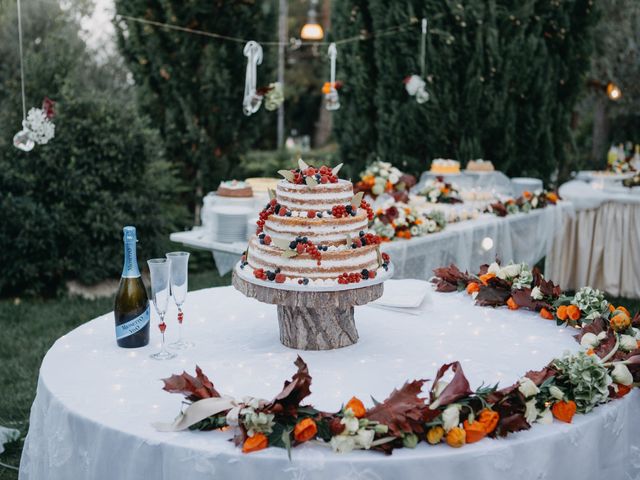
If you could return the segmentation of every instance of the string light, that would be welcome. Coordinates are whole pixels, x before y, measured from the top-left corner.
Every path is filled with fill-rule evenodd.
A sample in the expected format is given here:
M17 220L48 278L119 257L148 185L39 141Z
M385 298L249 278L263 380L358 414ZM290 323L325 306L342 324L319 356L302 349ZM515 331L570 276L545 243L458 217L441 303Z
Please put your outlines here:
M311 40L316 41L324 39L324 32L322 26L318 23L317 18L317 14L316 10L317 0L310 0L310 8L308 12L308 19L301 31L300 35L303 40Z
M606 92L610 100L617 101L621 98L622 94L621 89L615 84L613 82L609 82L606 86Z

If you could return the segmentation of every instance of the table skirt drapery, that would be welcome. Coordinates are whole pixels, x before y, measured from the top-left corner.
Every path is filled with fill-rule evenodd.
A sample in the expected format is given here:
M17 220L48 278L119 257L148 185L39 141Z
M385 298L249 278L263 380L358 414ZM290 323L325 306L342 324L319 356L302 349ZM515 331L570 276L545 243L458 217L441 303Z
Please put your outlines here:
M200 365L221 393L240 398L248 394L271 399L294 372L293 360L300 353L308 364L313 380L309 402L324 410L337 409L354 394L371 406L369 395L380 400L408 379L432 378L440 364L459 359L472 386L499 381L503 387L514 382L528 369L538 369L566 350L577 350L572 331L543 320L536 313L476 307L465 293L431 294L423 315L406 315L366 306L355 309L361 339L355 346L328 352L298 352L279 345L275 307L248 300L229 286L190 293L185 306L185 335L197 342L196 347L167 362L155 362L147 356L158 348L159 333L153 329L151 346L130 351L117 348L113 339L113 319L110 313L85 324L59 339L44 357L21 463L20 480L67 480L72 479L117 480L186 478L190 480L274 478L292 479L412 479L437 478L443 480L471 478L479 480L579 478L585 480L636 478L640 475L639 391L595 409L591 414L575 416L572 424L535 425L532 429L499 440L487 439L460 449L419 444L416 449L399 449L389 457L377 452L358 451L342 455L316 443L293 449L291 462L283 449L273 448L247 455L229 441L232 432L155 432L152 421L171 421L180 409L182 396L163 392L159 379ZM169 321L169 342L176 333L175 322ZM176 315L173 305L168 318Z

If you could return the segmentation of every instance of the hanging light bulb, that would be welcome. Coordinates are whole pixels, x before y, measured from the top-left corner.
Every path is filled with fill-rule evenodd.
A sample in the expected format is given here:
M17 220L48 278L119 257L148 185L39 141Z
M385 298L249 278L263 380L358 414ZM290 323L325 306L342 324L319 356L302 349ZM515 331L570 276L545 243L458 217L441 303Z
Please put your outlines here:
M620 99L622 95L621 89L616 85L612 82L609 82L606 86L606 91L607 95L611 100L616 101Z
M310 8L308 12L308 18L301 31L300 37L304 40L317 41L323 39L324 35L322 26L318 23L317 18L316 5L317 7L318 0L310 0Z

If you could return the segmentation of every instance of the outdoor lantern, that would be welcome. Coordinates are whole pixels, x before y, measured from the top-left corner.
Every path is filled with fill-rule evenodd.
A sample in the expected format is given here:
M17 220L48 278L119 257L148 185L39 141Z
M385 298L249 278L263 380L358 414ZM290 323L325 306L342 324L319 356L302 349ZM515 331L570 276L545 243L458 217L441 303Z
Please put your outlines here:
M316 10L317 0L310 0L310 8L308 12L308 18L301 31L301 38L304 40L309 40L313 41L322 40L324 36L323 27L317 22L317 14Z
M606 86L606 91L607 95L611 100L616 101L620 99L622 95L622 93L619 87L612 82L609 82Z

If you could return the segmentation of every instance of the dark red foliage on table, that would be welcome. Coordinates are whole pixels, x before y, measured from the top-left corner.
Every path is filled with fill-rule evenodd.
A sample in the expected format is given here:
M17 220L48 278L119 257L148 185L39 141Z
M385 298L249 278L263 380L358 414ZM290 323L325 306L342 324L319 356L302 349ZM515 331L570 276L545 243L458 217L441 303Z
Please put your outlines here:
M473 281L473 277L466 272L462 272L453 264L449 265L451 266L434 269L435 278L431 281L436 285L436 290L439 292L449 292L458 291L464 289L469 282Z
M442 391L437 399L438 403L438 407L444 407L455 401L472 394L473 392L460 364L458 361L442 365L437 373L432 385L430 393L430 403L436 402L435 394L435 390L438 382L450 368L453 373L453 377L446 387Z
M505 280L495 277L488 280L486 285L481 285L476 300L476 304L480 306L490 306L494 307L506 305L507 301L511 295L511 283Z
M539 387L543 383L548 379L557 375L558 373L557 369L552 366L548 366L538 371L528 371L524 376L528 378Z
M207 398L220 397L219 393L215 388L213 384L202 371L199 366L196 366L196 378L184 372L180 375L173 375L168 378L162 379L164 383L164 390L171 393L180 393L186 396L189 401L195 401Z
M490 205L490 206L494 214L500 217L504 217L508 215L508 212L506 207L503 203L499 202L495 203Z
M311 394L310 387L312 379L309 373L307 365L299 355L294 363L299 369L293 376L291 381L285 381L283 390L268 404L265 407L264 411L280 415L297 416L297 409L303 400Z
M423 385L426 380L413 380L415 381L405 383L401 389L394 389L390 396L386 400L367 411L366 418L372 421L377 421L388 426L390 434L399 437L404 433L424 433L424 426L423 415L425 408L425 399L419 397Z
M530 425L527 422L524 414L526 409L524 396L518 391L519 383L515 384L492 393L488 396L487 401L493 404L492 409L499 414L498 427L488 436L495 437L504 437L509 433L529 429Z
M531 297L531 293L532 289L528 288L522 288L522 289L514 291L511 295L515 303L521 308L528 309L534 311L538 311L544 308L550 309L551 305L547 302L543 300L536 300Z

